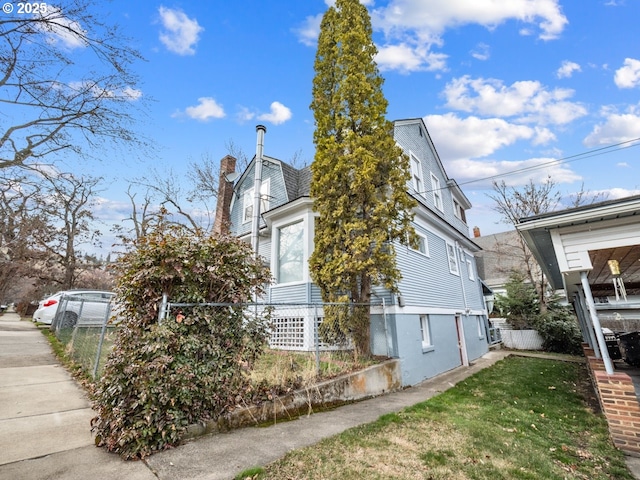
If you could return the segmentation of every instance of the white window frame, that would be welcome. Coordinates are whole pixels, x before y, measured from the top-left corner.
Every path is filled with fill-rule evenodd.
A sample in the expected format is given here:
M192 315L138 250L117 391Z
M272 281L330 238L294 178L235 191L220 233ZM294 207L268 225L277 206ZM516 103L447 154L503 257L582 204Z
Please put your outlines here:
M424 184L422 170L422 164L419 158L412 153L410 153L411 170L412 178L411 182L415 192L422 195L424 192Z
M306 224L303 217L292 222L287 223L277 227L277 237L275 240L276 245L275 256L275 271L277 275L277 279L278 285L301 283L305 281L305 233L304 233ZM300 224L302 233L301 239L300 239L302 251L302 261L300 265L300 278L292 281L283 282L280 276L280 265L281 257L280 258L281 237L282 231L283 229Z
M431 330L430 319L429 315L424 314L419 316L419 321L421 337L421 343L423 351L428 351L434 348L432 339Z
M455 245L449 242L445 242L446 244L446 249L447 257L449 268L450 273L454 275L459 276L460 275L460 271Z
M468 273L468 277L470 281L475 281L475 276L473 268L473 263L470 259L466 259L467 269Z
M429 248L427 236L423 234L416 231L416 235L418 238L419 244L417 249L410 246L411 250L419 254L429 257Z
M478 333L479 339L484 339L485 337L485 327L484 323L483 318L482 316L477 316Z
M455 217L466 223L466 215L461 203L454 197L453 200L454 209L454 213Z
M253 216L254 192L256 187L252 187L245 191L243 197L242 224L251 222ZM260 210L261 214L269 209L270 181L270 179L264 179L261 184L261 201Z
M442 193L440 185L440 180L431 172L431 183L433 195L434 203L435 207L440 211L444 211Z

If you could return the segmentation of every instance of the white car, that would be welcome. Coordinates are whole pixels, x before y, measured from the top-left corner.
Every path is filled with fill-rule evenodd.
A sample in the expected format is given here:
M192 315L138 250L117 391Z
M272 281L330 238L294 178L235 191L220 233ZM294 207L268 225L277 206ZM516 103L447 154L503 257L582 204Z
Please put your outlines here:
M50 325L58 317L58 323L65 327L72 327L77 323L79 314L84 322L96 324L100 324L104 322L107 310L107 306L114 294L112 292L92 290L71 290L59 292L40 301L38 309L34 312L33 317L34 321Z

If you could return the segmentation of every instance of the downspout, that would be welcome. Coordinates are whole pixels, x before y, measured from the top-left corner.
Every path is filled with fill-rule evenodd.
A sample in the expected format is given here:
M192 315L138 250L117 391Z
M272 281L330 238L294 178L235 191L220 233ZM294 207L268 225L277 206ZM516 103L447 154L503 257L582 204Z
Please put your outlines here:
M256 159L254 171L254 196L252 221L251 242L254 252L255 258L259 258L259 239L261 194L262 176L262 166L264 135L266 132L266 127L262 125L257 125L256 128L257 135L256 152Z
M468 304L466 295L466 291L464 283L464 280L462 276L462 259L460 258L460 254L461 248L457 240L455 243L456 255L458 259L458 270L463 297L463 301L465 310L465 316L469 316L470 310Z

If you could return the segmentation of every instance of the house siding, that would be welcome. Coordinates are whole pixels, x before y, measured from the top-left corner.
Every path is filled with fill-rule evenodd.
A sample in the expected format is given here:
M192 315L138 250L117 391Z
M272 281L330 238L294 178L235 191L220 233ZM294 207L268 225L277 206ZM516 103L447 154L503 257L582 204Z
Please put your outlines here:
M448 178L433 146L426 130L420 122L395 124L394 135L397 142L408 156L412 154L420 160L422 170L423 192L416 192L410 184L409 189L420 201L464 235L468 235L469 229L465 222L454 214L454 206L452 193L448 187ZM436 207L430 179L432 174L437 178L440 184L443 207L441 211Z
M255 161L255 157L254 159L238 183L235 188L236 194L232 203L230 216L232 225L232 232L236 235L240 236L245 235L251 232L252 225L251 221L243 222L243 210L244 196L246 192L254 187ZM269 202L268 211L285 203L289 200L287 194L284 177L280 162L267 161L263 164L262 175L262 182L269 182ZM260 226L262 229L265 225L265 221L261 217Z
M414 226L417 232L426 239L427 253L421 253L399 243L394 244L398 269L401 273L397 296L381 286L372 289L371 341L372 352L377 355L401 358L403 385L412 385L463 364L458 336L457 317L460 322L466 359L472 361L488 351L488 343L484 333L485 313L481 285L473 255L477 247L468 238L468 226L454 214L454 196L462 208L470 205L453 180L448 178L424 125L420 119L395 122L395 139L405 152L419 158L422 189L416 192L411 183L407 189L418 201ZM290 284L272 285L267 299L273 303L319 304L323 301L318 286L312 283L306 262L313 249L314 217L310 199L304 194L297 198L288 198L287 188L291 189L295 178L300 192L304 192L302 178L308 179L308 171L283 168L263 168L264 178L270 181L270 211L264 216L267 220L261 233L260 254L273 266L279 228L298 219L305 219L305 270L302 281ZM231 217L236 234L246 236L250 231L250 223L241 224L244 192L253 187L253 163L236 186L237 194ZM421 333L421 315L429 315L431 347L423 349ZM436 207L431 189L431 174L437 178L441 187L442 211ZM447 245L453 245L458 263L458 274L451 273ZM469 264L473 274L469 276Z
M450 273L448 267L448 260L446 256L446 244L444 240L432 234L428 234L429 252L428 257L405 246L398 246L396 250L398 266L402 273L402 279L399 283L399 290L406 305L429 305L441 307L462 306L463 302L462 294L459 290L460 282L460 277Z
M458 343L454 316L446 315L430 315L431 336L433 347L429 349L423 349L420 330L419 315L396 314L392 318L397 337L397 349L401 360L403 385L414 385L426 379L462 365Z
M310 301L308 293L310 284L306 283L297 283L299 284L283 285L273 285L270 290L271 291L270 302L275 303L307 304L311 302Z

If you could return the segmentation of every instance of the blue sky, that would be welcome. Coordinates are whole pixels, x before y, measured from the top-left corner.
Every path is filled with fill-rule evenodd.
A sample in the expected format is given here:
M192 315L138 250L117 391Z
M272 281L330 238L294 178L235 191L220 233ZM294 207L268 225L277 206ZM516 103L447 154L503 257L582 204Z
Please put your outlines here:
M515 186L551 177L565 195L578 191L582 185L593 193L606 192L611 199L640 193L640 151L631 140L640 138L640 39L637 32L640 7L638 0L566 1L562 0L367 0L372 19L390 120L423 117L449 176L456 179L474 206L467 216L470 229L477 224L484 235L506 230L491 209L491 177ZM104 177L111 182L97 211L106 223L120 223L130 212L125 193L129 179L142 176L153 169L183 178L188 164L206 154L217 160L227 154L230 142L251 157L255 152L255 124L266 125L265 154L287 161L296 156L309 163L313 158L313 114L309 109L315 47L321 17L329 0L169 2L115 0L107 5L109 20L119 24L147 60L134 67L142 79L136 94L151 101L148 112L140 117L139 130L157 143L153 159L131 150L126 159L108 158L97 164L78 163L78 170ZM524 172L494 177L526 168Z

